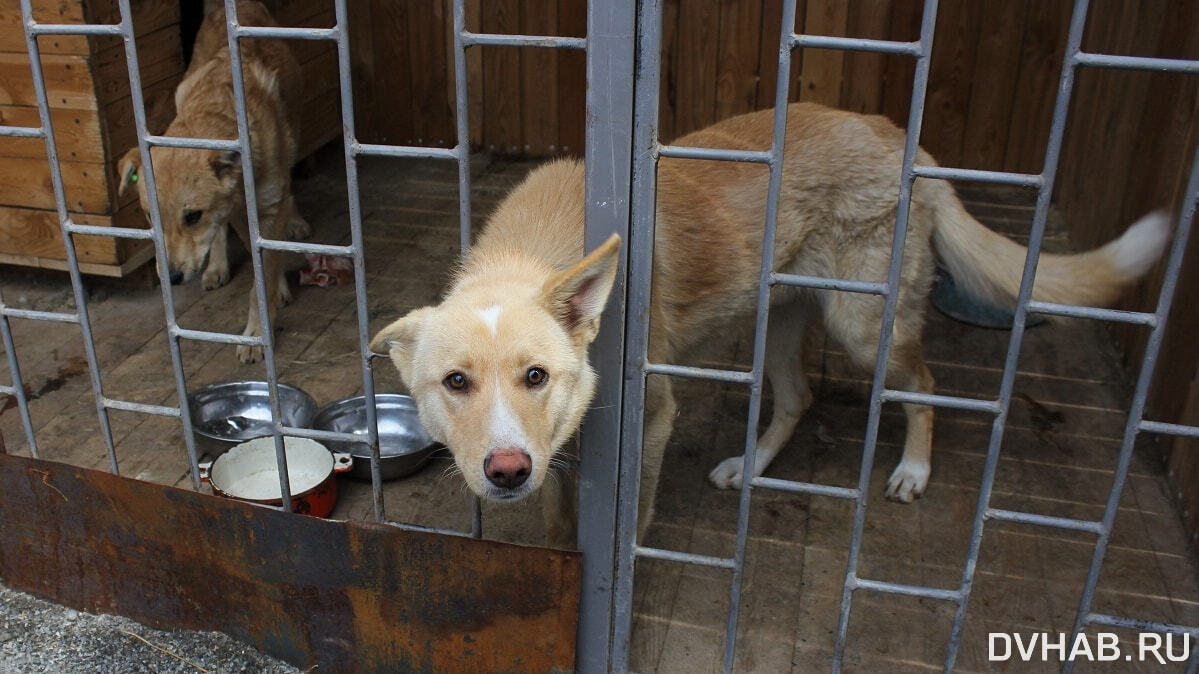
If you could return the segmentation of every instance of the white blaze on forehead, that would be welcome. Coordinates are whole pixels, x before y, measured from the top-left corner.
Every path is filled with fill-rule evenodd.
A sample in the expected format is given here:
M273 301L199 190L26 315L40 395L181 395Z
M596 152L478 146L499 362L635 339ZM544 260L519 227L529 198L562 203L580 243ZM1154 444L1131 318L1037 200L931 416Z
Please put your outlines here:
M503 308L499 305L494 305L486 309L478 310L475 312L485 323L494 337L497 333L498 325L498 320Z
M497 383L493 405L491 411L489 449L495 450L510 447L514 447L525 450L526 440L522 424L510 407L501 387Z

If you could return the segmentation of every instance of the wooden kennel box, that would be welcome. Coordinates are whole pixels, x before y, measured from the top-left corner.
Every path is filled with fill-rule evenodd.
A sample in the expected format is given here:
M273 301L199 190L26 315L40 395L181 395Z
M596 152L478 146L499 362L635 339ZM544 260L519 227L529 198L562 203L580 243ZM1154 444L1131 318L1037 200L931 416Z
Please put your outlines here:
M77 223L109 226L146 227L146 222L133 192L117 198L116 160L136 142L132 104L124 47L119 37L42 36L39 45L69 212ZM43 140L0 138L0 263L67 269ZM133 0L132 5L144 96L150 129L162 129L173 116L173 92L186 70L179 0ZM305 75L306 110L300 153L303 157L338 134L339 105L335 46L329 43L291 43ZM15 2L0 7L0 125L40 126L19 8ZM76 236L74 240L81 272L122 277L154 257L150 242L107 237ZM34 0L34 19L49 23L117 23L120 19L117 0ZM330 27L334 24L333 4L325 0L281 1L269 4L282 25Z

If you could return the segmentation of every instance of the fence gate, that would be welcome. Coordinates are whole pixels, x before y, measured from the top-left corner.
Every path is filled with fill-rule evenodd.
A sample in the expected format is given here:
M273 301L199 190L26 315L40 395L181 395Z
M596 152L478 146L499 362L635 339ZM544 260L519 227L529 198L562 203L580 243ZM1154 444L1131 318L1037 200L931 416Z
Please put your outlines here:
M1132 69L1197 74L1199 62L1090 53L1080 49L1090 2L1075 0L1042 172L1034 174L914 165L923 115L937 15L937 0L924 1L918 42L907 42L796 34L796 0L783 0L772 142L768 151L739 151L663 144L657 133L661 66L662 0L640 0L637 9L637 49L630 235L628 239L627 304L605 319L605 329L625 316L616 571L612 594L611 670L624 672L629 664L636 559L656 559L728 570L729 600L721 669L733 671L752 494L756 488L853 501L853 521L830 668L837 673L842 667L851 608L858 592L888 593L945 602L955 607L943 669L954 670L975 578L975 570L987 520L1008 521L1093 534L1096 543L1070 640L1091 625L1127 628L1196 638L1199 625L1166 624L1092 611L1092 603L1138 433L1147 432L1199 437L1199 428L1143 419L1145 402L1199 197L1199 147L1196 152L1168 259L1165 280L1154 312L1129 312L1032 301L1031 294L1052 195L1077 67ZM640 465L647 376L669 376L745 384L750 387L742 475L752 475L762 392L765 337L772 286L787 286L883 296L884 301L858 485L850 488L761 477L742 481L733 556L717 557L643 546L636 541ZM792 53L798 48L847 50L911 56L916 62L890 266L885 283L784 274L772 270ZM1008 349L999 388L992 398L978 399L895 390L885 387L885 369L890 350L904 248L913 184L917 178L956 180L1036 188L1038 196ZM1102 519L1094 522L991 507L991 496L1027 318L1031 314L1077 317L1150 326L1151 334L1128 415L1113 482ZM651 362L647 359L657 160L662 157L764 164L770 171L763 236L751 369L747 372ZM994 417L965 565L958 587L944 588L902 584L858 575L858 565L883 402L911 403L988 413ZM580 653L610 638L589 621L580 627ZM596 443L609 437L591 426L584 437L584 455L591 460ZM588 592L606 588L607 577L591 566L584 580ZM600 371L610 380L611 340L599 343ZM589 100L608 87L612 82L590 78ZM602 671L603 662L580 659L581 671ZM593 135L588 136L588 176L600 165L592 164ZM588 244L603 240L590 230L604 226L590 218ZM1187 671L1199 671L1199 654L1193 648ZM620 88L604 97L620 101Z

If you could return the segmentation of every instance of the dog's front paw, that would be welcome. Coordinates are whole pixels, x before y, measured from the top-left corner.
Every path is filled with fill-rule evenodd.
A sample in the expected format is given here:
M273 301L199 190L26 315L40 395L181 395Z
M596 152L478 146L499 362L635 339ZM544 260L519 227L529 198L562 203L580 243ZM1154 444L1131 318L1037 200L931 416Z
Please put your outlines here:
M240 362L244 364L252 364L262 359L263 355L262 347L256 346L239 345L237 348L237 357Z
M285 280L281 280L278 285L275 300L278 306L285 306L291 303L293 299L293 296L287 283Z
M742 471L744 459L740 456L726 458L709 473L709 480L716 487L722 489L739 489L742 484Z
M227 264L222 266L217 266L209 265L205 270L202 276L202 282L204 290L212 290L220 287L226 284L229 280L231 275Z
M930 473L930 465L926 462L920 462L903 460L896 468L890 477L885 495L887 499L905 503L909 503L915 498L919 498L926 488Z

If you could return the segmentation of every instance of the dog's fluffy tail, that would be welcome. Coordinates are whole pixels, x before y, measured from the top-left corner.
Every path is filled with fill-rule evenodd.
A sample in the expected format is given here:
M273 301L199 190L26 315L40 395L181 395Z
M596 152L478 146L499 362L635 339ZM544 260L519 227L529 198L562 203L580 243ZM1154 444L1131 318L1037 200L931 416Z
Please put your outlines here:
M1118 238L1102 247L1083 253L1071 255L1040 254L1033 294L1033 300L1088 306L1101 306L1113 303L1125 287L1146 273L1158 259L1170 237L1169 218L1164 212L1158 211L1142 217ZM953 277L956 284L978 299L1003 307L1014 307L1026 254L1026 248L987 228L967 213L958 199L942 199L935 217L934 241L936 248Z

